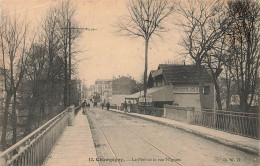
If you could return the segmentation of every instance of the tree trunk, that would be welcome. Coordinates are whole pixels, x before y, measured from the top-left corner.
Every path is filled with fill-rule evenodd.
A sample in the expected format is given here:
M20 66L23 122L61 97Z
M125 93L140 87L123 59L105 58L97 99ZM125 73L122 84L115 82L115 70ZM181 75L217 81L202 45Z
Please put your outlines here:
M214 83L216 92L216 100L218 107L219 110L222 110L222 105L220 91L220 87L219 86L216 78L213 78Z
M34 97L34 95L32 100L33 100L30 110L29 108L29 111L27 117L26 128L24 133L24 137L32 132L32 126L33 112L35 109L35 102L36 104Z
M148 62L148 49L149 39L145 39L145 63L144 78L144 94L145 104L144 102L145 108L145 112L146 110L146 104L147 106L146 101L147 85L147 76Z
M17 102L16 99L16 92L14 92L13 99L12 114L12 127L13 133L12 142L13 146L16 142L17 140L17 122L16 107Z
M200 107L201 111L204 107L203 92L203 84L201 80L202 74L202 68L201 64L196 65L199 67L199 89L200 103L201 109Z
M12 95L7 94L6 100L5 103L5 107L4 116L2 124L3 126L2 131L1 142L1 146L0 150L2 151L5 150L6 146L6 136L7 132L8 120L8 115L9 107Z

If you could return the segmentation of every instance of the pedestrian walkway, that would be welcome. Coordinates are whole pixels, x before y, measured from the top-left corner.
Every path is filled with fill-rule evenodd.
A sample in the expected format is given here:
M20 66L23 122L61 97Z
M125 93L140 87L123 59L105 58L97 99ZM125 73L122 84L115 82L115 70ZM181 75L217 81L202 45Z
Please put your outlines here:
M245 137L213 129L201 126L188 124L181 122L173 120L160 117L156 117L154 116L135 113L127 113L128 115L141 118L147 120L153 121L155 122L164 124L181 130L197 135L202 137L231 147L240 150L247 152L252 154L259 155L260 143L260 141L255 139ZM125 112L121 111L115 109L111 109L112 111L120 113L124 113Z
M87 119L86 115L82 115L81 111L79 111L77 116L75 117L74 126L69 126L67 127L57 145L55 146L46 163L45 166L99 166L98 162L94 161L89 162L89 158L95 159L96 157L96 152L93 141L91 131L89 125L88 119Z

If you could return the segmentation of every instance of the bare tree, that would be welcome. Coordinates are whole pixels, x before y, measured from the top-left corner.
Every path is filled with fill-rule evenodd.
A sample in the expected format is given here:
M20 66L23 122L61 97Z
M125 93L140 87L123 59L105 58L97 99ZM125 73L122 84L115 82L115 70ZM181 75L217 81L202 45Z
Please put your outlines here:
M232 70L235 77L237 93L238 93L240 101L240 107L241 111L247 112L249 111L256 92L257 85L259 80L259 75L260 53L259 49L260 43L260 6L259 2L252 0L245 1L239 0L232 0L228 1L230 17L235 20L230 29L229 34L230 39L228 43L231 51L232 59Z
M72 103L70 103L71 88L71 84L72 58L72 45L76 40L79 36L82 31L82 30L78 29L78 24L76 20L75 21L76 10L77 12L76 6L75 6L68 0L64 1L62 1L58 6L57 8L59 17L58 22L57 22L60 29L59 34L61 38L61 42L63 47L64 61L65 68L64 69L65 72L64 75L65 84L64 89L64 106L67 106Z
M143 38L145 41L145 58L144 81L144 90L145 106L146 104L147 80L148 57L148 47L150 38L154 35L160 35L161 32L165 32L166 30L163 24L166 18L172 13L174 8L174 4L170 1L166 0L132 0L128 2L127 6L128 12L128 16L124 17L121 21L118 26L119 27L119 31L125 35L130 36L135 36Z
M15 16L11 17L2 14L1 22L0 35L1 53L2 63L3 69L2 67L2 72L4 76L4 84L6 96L3 125L1 140L1 145L3 149L6 147L6 138L8 119L9 109L11 100L13 100L12 105L11 121L12 127L12 144L16 143L17 135L17 117L16 113L17 101L17 92L21 82L24 76L24 72L26 68L27 57L26 56L26 52L28 48L28 25L25 20L19 21L18 17Z
M73 66L72 63L73 58L72 57L72 53L75 53L76 51L75 47L69 47L75 43L80 34L81 30L77 29L78 25L77 21L75 19L76 11L77 11L76 7L70 1L66 0L59 3L55 6L48 10L47 14L43 19L43 26L42 24L43 33L42 37L45 42L45 47L48 48L49 61L50 65L49 70L49 74L51 82L50 92L52 97L50 101L54 107L54 100L57 93L53 94L55 88L55 84L54 82L56 77L57 71L53 64L55 59L63 58L62 64L63 68L63 75L64 79L62 87L64 87L63 100L64 106L68 106L69 102L70 85L71 75L72 75L71 71L74 70L71 66ZM71 25L73 29L69 34L69 25Z
M217 79L221 71L222 61L221 61L223 57L222 52L224 51L220 48L216 49L218 41L225 35L227 31L229 26L232 22L226 14L226 11L224 7L224 3L219 1L207 1L193 0L189 0L187 4L179 4L177 10L180 15L180 19L178 24L182 29L182 42L180 43L186 51L185 54L190 56L195 62L199 70L199 87L201 106L203 109L203 96L202 98L203 91L203 87L201 79L201 74L202 66L206 63L207 66L211 68L212 73L217 95L218 108L222 108L221 106L220 93ZM218 56L211 54L217 52ZM216 59L218 62L214 63ZM215 52L212 50L215 49Z
M55 60L59 55L60 51L62 47L61 42L61 38L58 33L59 29L58 22L59 17L58 15L58 11L55 7L50 9L49 9L46 14L42 20L42 32L40 38L42 38L43 43L45 47L47 50L48 68L47 66L48 71L47 75L49 79L49 81L47 85L48 86L47 90L49 93L50 98L48 100L47 98L49 109L49 110L53 111L53 108L55 104L56 104L54 99L55 99L55 72L54 70L55 66L54 62Z
M43 111L42 106L46 103L44 103L49 97L49 89L47 85L48 85L49 75L48 56L46 47L43 45L37 43L33 43L31 47L33 48L27 53L28 55L28 59L27 68L25 72L25 77L26 77L22 83L22 87L20 91L18 92L22 94L22 97L20 99L21 102L24 103L24 107L28 109L27 118L26 123L25 121L24 137L32 131L34 122L38 122L38 124L41 123L42 119L36 118L38 117L42 118Z

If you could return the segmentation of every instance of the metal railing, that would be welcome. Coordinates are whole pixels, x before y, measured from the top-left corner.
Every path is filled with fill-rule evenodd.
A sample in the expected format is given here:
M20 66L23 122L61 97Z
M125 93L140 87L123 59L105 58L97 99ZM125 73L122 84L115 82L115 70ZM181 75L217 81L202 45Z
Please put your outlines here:
M216 129L227 132L244 136L259 139L259 119L258 114L254 113L230 112L232 111L217 111L207 110L205 111L194 111L193 120L194 123L199 125Z
M53 147L56 143L61 135L68 124L68 120L69 116L68 109L67 109L61 113L50 120L30 134L0 154L0 166L38 166L42 165L48 156Z

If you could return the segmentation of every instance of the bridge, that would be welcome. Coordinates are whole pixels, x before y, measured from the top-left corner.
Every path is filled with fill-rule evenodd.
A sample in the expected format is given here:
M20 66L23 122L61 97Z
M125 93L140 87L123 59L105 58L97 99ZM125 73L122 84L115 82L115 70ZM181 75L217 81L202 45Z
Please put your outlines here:
M0 166L12 165L19 166L61 166L71 165L75 166L120 165L205 165L257 165L259 162L259 140L208 128L201 126L185 124L178 121L171 120L160 117L135 113L124 113L118 110L112 109L109 111L98 108L91 108L87 116L82 114L80 108L70 107L18 142L0 154Z

